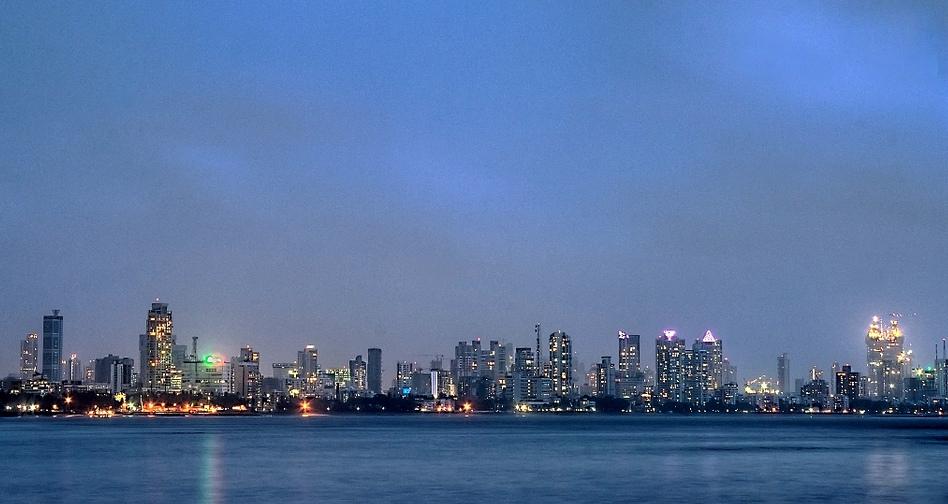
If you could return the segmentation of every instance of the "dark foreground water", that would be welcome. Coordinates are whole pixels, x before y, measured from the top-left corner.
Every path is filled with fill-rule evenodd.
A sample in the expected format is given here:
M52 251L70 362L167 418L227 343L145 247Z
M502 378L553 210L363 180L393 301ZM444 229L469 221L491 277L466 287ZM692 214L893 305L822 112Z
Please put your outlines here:
M792 502L948 502L948 419L900 418L737 416L482 415L460 416L316 416L312 417L28 418L0 418L0 503L106 502L180 503L257 502Z

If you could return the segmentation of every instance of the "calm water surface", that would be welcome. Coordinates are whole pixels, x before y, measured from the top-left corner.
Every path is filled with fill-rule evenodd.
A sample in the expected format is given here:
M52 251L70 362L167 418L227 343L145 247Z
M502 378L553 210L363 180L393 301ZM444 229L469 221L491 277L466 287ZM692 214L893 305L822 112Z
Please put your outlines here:
M0 419L0 503L39 502L123 502L170 503L383 501L391 502L948 502L948 419L777 416L547 415L483 415L466 416L315 416L311 417L27 418Z

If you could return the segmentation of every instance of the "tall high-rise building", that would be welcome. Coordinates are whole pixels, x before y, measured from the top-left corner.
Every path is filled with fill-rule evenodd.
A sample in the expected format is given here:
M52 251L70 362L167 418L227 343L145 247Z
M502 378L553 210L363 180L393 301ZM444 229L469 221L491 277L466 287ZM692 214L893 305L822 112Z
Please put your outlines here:
M549 367L550 373L549 377L552 381L554 394L563 397L568 397L572 395L573 387L572 350L570 337L563 331L559 330L549 335Z
M70 358L66 361L65 376L64 378L72 382L81 382L83 379L83 372L81 359L77 358L77 354L71 354Z
M776 389L783 395L787 395L792 392L792 388L790 376L790 357L788 353L783 353L778 356L777 369L777 376Z
M253 350L249 345L240 349L240 355L232 358L232 374L231 382L233 390L238 396L247 400L251 408L256 408L259 404L261 391L262 377L259 368L259 353Z
M38 335L35 333L31 333L25 339L21 341L20 366L20 379L27 380L33 379L35 374L37 373L38 355L39 350L38 345Z
M367 387L370 392L374 394L380 394L383 392L382 387L382 351L378 348L368 348L367 375Z
M726 385L731 384L735 385L738 383L737 372L737 366L730 363L729 359L725 357L722 363L722 384Z
M707 367L705 385L705 391L711 393L723 384L723 344L721 339L715 337L709 329L702 339L696 342L693 348L693 351L701 350L707 352L708 363Z
M318 352L314 344L310 344L305 346L303 350L298 352L297 364L299 369L298 374L301 379L314 379L317 377L319 369L318 364Z
M481 339L476 339L469 344L463 341L459 342L455 349L455 357L451 362L451 370L457 389L458 395L462 397L474 395L476 391L478 378L480 377L480 370L486 366L485 362L482 356L481 343Z
M616 396L616 379L614 366L611 361L611 356L601 356L601 363L596 365L596 391L598 396Z
M363 360L361 355L357 355L355 359L349 361L349 370L351 379L350 383L352 388L359 391L365 391L367 386L366 380L367 370L366 362Z
M319 375L320 371L318 363L318 352L314 344L308 344L297 354L298 378L300 382L301 392L305 395L311 395L316 393L320 387L319 380Z
M140 335L139 344L141 363L140 381L143 390L153 392L166 392L174 390L173 377L174 366L172 353L174 344L172 312L168 308L168 303L153 302L147 315L145 333Z
M891 320L890 325L886 327L877 315L872 320L866 335L868 372L870 387L869 392L872 398L890 401L899 401L902 397L903 362L906 358L903 349L903 334L898 325L898 320Z
M835 373L835 387L837 395L847 397L849 406L859 397L859 389L860 373L856 372L852 372L851 366L847 364L841 367L841 370ZM844 409L849 409L848 406Z
M396 376L394 384L395 388L397 394L407 395L412 393L412 375L414 371L414 362L402 361L397 363L396 368Z
M653 398L660 400L680 402L683 382L681 359L684 352L684 341L677 337L676 331L666 330L656 340L656 354L655 358L656 372Z
M681 402L702 406L710 400L714 390L711 386L711 355L709 351L701 346L701 342L696 340L691 349L684 349L680 355L681 381Z
M634 334L628 334L622 331L618 331L619 345L619 357L617 373L623 377L627 377L632 373L640 370L640 335Z
M53 315L44 315L43 322L43 351L42 374L44 378L51 382L56 383L61 382L64 378L62 371L62 343L63 317L59 314L59 310L53 310Z
M944 337L942 343L942 351L941 358L938 358L938 350L936 344L936 357L935 362L936 380L936 384L938 388L938 394L940 397L944 397L948 396L948 343Z
M513 399L518 402L527 400L531 396L535 396L531 388L531 378L535 376L536 364L532 348L528 347L519 347L515 349L514 363L512 377Z

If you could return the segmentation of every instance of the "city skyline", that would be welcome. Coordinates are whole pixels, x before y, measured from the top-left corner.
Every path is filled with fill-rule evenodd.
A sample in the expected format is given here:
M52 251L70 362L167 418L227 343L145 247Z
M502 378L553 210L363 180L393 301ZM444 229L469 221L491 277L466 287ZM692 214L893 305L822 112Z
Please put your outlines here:
M865 371L865 321L891 313L918 314L899 321L917 362L931 362L948 325L948 23L944 4L590 4L461 6L311 3L289 6L137 5L0 4L0 73L0 231L0 371L16 372L21 341L55 308L65 316L62 357L135 356L143 305L157 297L177 308L175 331L226 357L251 344L265 366L290 359L304 344L315 343L321 360L340 367L369 348L382 348L386 383L402 360L426 362L424 354L448 352L457 341L498 340L533 348L535 323L567 333L586 368L616 354L616 330L642 335L645 348L664 329L673 329L689 343L709 331L726 342L725 354L743 378L776 374L776 355L790 354L794 377L815 364L830 371L834 359Z
M709 330L700 338L695 338L692 346L673 329L665 329L657 338L652 360L642 364L641 335L617 331L617 352L601 356L601 363L576 361L577 352L566 333L558 329L550 334L547 354L533 370L551 378L551 389L556 396L582 381L584 373L602 374L607 365L612 389L624 396L641 394L643 385L654 379L656 398L679 401L684 397L702 404L727 382L741 387L762 381L781 394L790 394L799 389L799 381L831 367L816 362L792 374L788 352L777 354L775 372L738 374L722 349L722 341ZM444 369L443 354L424 354L422 359L399 359L389 377L379 348L367 348L368 362L362 359L362 351L341 363L318 361L318 346L309 342L292 362L287 356L275 356L264 362L249 344L239 347L240 357L227 358L228 350L198 348L199 336L191 336L192 348L178 344L169 304L156 299L145 317L146 332L138 336L139 365L138 383L143 391L157 392L183 389L180 384L200 381L201 368L206 360L210 371L219 373L221 365L251 362L257 379L282 375L289 365L298 370L299 379L316 379L318 373L344 368L362 384L358 389L382 393L399 389L401 364L410 365L408 373L424 369ZM889 318L872 316L865 335L866 367L854 366L867 381L862 386L865 397L895 401L902 400L903 381L914 368L939 368L939 362L948 358L943 337L940 358L937 341L932 361L921 361L906 344L899 322L906 314L892 313ZM38 373L37 364L41 355L63 354L62 341L63 317L57 309L52 315L43 315L44 341L50 341L51 349L37 345L37 334L31 333L19 342L18 368L6 376L27 379L31 369L46 380L48 372ZM102 375L98 358L85 356L88 366L82 367L83 359L73 352L70 358L57 361L62 380L87 382L89 369L94 369L92 376ZM490 340L490 355L496 354L495 343L500 345L501 375L518 370L521 351L530 351L529 362L536 362L529 347L513 349L520 341ZM467 348L455 358L460 369L475 369L483 338L475 338L470 344L461 341L456 349ZM831 384L841 365L839 357L825 356L832 361ZM127 376L119 385L133 385L130 366L118 369ZM700 368L706 377L688 384L686 375L693 379ZM533 331L541 342L541 323L536 323ZM429 368L422 365L428 357L435 357ZM95 379L87 383L113 383L108 380ZM188 375L188 364L196 365L192 375ZM120 359L110 352L105 361ZM844 368L851 369L852 363L844 358ZM894 387L900 391L894 395L885 391ZM45 368L54 368L49 357ZM614 356L618 362L617 366L610 362ZM496 365L491 356L490 369ZM667 391L669 384L675 392Z

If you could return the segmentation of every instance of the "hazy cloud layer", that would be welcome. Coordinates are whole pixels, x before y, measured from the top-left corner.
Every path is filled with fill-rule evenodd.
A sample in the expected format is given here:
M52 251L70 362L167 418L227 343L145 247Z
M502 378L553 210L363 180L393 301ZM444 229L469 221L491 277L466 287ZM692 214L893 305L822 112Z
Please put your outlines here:
M156 296L170 303L180 340L198 336L204 349L229 356L248 343L260 350L264 363L291 361L302 344L316 343L324 365L340 365L372 345L382 347L388 381L397 359L427 361L426 354L452 354L456 342L481 337L532 346L534 322L573 334L581 362L616 353L616 330L641 333L650 362L653 336L672 326L689 338L714 330L743 379L774 371L777 353L791 352L795 376L814 364L827 369L834 359L865 367L864 335L869 316L896 311L918 312L903 325L919 359L929 363L948 323L948 10L943 3L752 4L415 6L314 4L256 11L222 4L138 6L5 3L0 12L0 373L16 369L19 338L41 329L41 316L56 307L65 314L65 350L86 360L111 353L135 356L146 310Z

